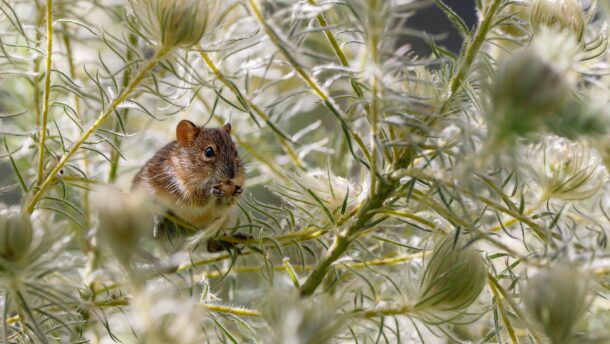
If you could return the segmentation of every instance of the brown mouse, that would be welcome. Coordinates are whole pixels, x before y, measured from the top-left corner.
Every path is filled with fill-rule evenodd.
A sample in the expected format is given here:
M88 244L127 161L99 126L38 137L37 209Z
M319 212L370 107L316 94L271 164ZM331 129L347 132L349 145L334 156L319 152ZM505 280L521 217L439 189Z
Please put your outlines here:
M152 193L168 210L181 219L196 226L208 224L228 214L235 202L244 189L245 171L231 136L231 126L229 122L220 128L210 128L196 125L187 120L181 120L176 129L176 141L170 142L158 151L142 168L136 175L133 181L133 189L145 189Z

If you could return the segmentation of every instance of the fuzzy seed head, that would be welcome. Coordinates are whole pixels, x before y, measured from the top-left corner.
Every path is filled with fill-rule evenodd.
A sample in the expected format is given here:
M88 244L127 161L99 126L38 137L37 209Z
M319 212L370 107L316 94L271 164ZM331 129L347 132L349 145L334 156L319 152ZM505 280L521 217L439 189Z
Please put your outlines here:
M532 321L543 333L547 335L553 344L567 343L571 342L570 337L576 323L585 311L588 303L588 278L573 267L558 265L550 269L538 273L530 279L522 290L522 298L527 314Z
M530 19L533 27L536 32L542 27L552 27L561 30L569 30L581 41L585 28L585 20L581 3L577 0L536 0L532 2L530 15Z
M111 187L105 187L98 192L95 205L99 219L99 226L98 233L103 242L113 250L119 261L125 264L129 263L133 254L137 247L138 242L142 235L147 231L152 233L154 222L154 213L153 208L148 202L144 192L137 192L126 194L115 188Z
M492 107L489 113L490 132L500 141L510 137L527 136L541 129L549 118L565 106L566 101L572 97L572 90L561 74L550 65L541 59L538 54L528 49L517 53L513 56L506 59L502 64L491 88Z
M144 33L148 35L150 39L158 43L161 50L168 50L174 47L188 49L199 43L215 14L220 3L218 0L133 0L131 1L134 14Z
M466 240L460 238L456 241L453 236L447 236L436 245L425 269L421 290L414 308L423 311L432 311L443 312L460 311L471 305L478 297L486 284L487 276L487 270L485 262L481 256L471 245L465 246Z
M316 197L332 212L339 210L345 205L346 212L348 212L358 205L363 198L367 193L365 188L342 177L336 175L329 171L315 170L306 173L302 172L298 172L291 176L294 182L288 187L280 189L278 194L291 204L296 199L310 199L314 201L312 194Z
M0 258L11 262L15 262L19 260L27 254L31 245L33 237L33 231L29 216L23 212L15 208L3 208L0 207Z
M260 307L262 314L268 325L262 336L266 343L309 344L320 343L330 343L332 338L342 330L345 318L338 313L340 307L334 299L328 296L320 296L315 298L301 299L296 293L276 292L270 294Z
M206 333L201 330L201 325L205 320L205 309L197 304L196 300L177 293L175 289L157 285L149 285L146 289L134 296L128 317L130 324L138 337L137 342L151 344L164 344L168 343L183 344L197 344L206 342Z
M600 156L583 142L575 142L555 136L549 136L541 143L532 145L528 148L526 165L531 168L533 178L546 196L566 200L581 200L589 198L599 191L607 180L607 173Z

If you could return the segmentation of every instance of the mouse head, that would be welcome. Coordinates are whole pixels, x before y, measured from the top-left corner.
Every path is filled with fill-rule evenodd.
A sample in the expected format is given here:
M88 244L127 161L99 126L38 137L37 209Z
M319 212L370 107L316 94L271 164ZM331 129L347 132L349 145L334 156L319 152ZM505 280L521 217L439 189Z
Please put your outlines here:
M181 120L176 129L177 142L180 147L179 153L182 179L185 186L202 191L209 195L220 198L232 198L242 193L245 179L244 167L240 160L234 143L230 135L232 125L228 123L219 128L200 127L187 120Z

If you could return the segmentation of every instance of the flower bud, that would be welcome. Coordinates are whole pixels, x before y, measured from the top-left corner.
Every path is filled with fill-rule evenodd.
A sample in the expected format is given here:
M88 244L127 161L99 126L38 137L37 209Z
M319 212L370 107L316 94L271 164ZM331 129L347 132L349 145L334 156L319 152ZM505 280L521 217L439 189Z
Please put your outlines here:
M602 186L607 180L607 174L601 158L596 152L588 147L582 142L575 142L555 136L549 136L543 142L530 146L526 154L527 158L526 165L530 167L533 177L545 196L567 200L582 200L590 197L600 190Z
M470 306L478 297L486 284L487 278L487 268L485 262L481 256L471 245L465 246L466 240L460 238L456 241L453 236L447 236L436 245L425 269L420 293L414 308L421 311L437 311L441 312L458 311Z
M491 88L492 102L488 121L491 133L498 142L516 136L526 136L544 128L545 122L564 106L568 100L572 98L572 90L560 72L554 69L552 65L546 62L534 51L528 49L517 53L503 62Z
M297 293L281 292L270 293L260 307L262 315L268 325L261 334L264 343L329 343L343 328L346 319L338 312L340 308L336 300L327 295L321 295L304 299L300 298Z
M291 204L296 200L308 199L314 202L317 202L313 195L319 200L332 212L341 210L345 204L345 211L348 212L360 203L362 199L368 193L363 191L363 187L344 178L335 175L331 172L327 172L320 170L316 170L305 173L301 172L291 175L293 181L292 185L286 186L278 186L277 194Z
M138 343L157 344L175 343L186 344L197 344L209 342L205 331L202 331L201 325L206 319L205 309L198 304L196 300L178 292L175 288L159 285L149 284L139 292L134 294L126 318L138 339Z
M28 215L16 209L4 208L0 208L0 257L5 260L13 262L17 261L28 253L33 239L33 229Z
M115 188L111 187L106 187L99 191L96 197L95 207L97 211L99 219L99 225L98 234L102 240L102 242L111 247L117 258L124 264L128 264L131 260L131 258L136 249L142 234L148 231L152 234L154 222L154 212L147 200L146 196L144 192L138 192L126 194Z
M155 41L160 45L161 49L170 49L174 47L183 48L187 49L199 43L205 33L211 19L215 13L220 1L216 0L132 0L131 2L134 14L137 20L141 25L143 32L150 36L151 40Z
M577 0L534 0L531 5L530 19L533 27L536 32L542 27L551 27L562 30L568 30L572 32L580 42L584 33L585 25L585 20L581 3Z
M552 344L569 343L573 328L586 309L588 302L588 278L573 267L556 265L552 268L538 273L528 280L527 284L522 289L522 299L528 316L536 327L549 337Z

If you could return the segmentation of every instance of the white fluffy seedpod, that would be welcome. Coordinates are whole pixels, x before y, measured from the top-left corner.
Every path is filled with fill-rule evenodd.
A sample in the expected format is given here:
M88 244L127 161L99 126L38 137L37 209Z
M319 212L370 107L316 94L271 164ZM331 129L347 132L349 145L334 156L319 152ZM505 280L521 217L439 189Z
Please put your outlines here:
M149 36L150 39L158 43L161 50L168 50L174 47L183 48L189 48L199 43L216 13L221 2L218 0L131 0L133 11L137 21L141 26L142 31Z
M333 337L340 333L346 320L344 316L339 312L340 306L336 300L327 295L316 295L315 297L301 298L297 293L278 291L277 290L270 293L260 306L262 316L268 324L260 331L261 342L270 343L301 344L318 343L331 343Z
M205 321L206 311L198 304L195 299L176 294L176 290L153 285L146 288L143 292L139 293L133 298L130 316L128 318L140 343L161 344L168 343L185 344L206 343L206 334L201 328L201 324Z
M557 28L561 30L569 30L576 36L579 41L582 39L586 24L583 12L582 5L579 0L534 0L531 5L530 19L533 27L536 31L543 27L550 27Z
M541 190L543 198L554 198L566 200L579 200L586 199L598 192L607 180L607 173L600 156L583 142L573 142L567 139L549 135L543 142L529 146L527 151L525 164L530 167L533 179Z
M14 262L18 261L27 254L32 243L33 235L32 225L28 215L16 208L3 208L4 206L0 205L0 258L7 261Z
M277 193L289 203L293 203L297 200L311 199L313 202L317 198L332 212L342 209L345 202L345 211L348 212L359 204L366 195L364 188L360 184L353 183L346 179L335 175L331 171L327 172L318 170L307 172L299 172L292 175L293 185L278 188Z
M154 220L155 208L148 201L148 196L142 192L137 192L125 193L111 186L106 186L97 193L94 204L98 214L99 220L99 224L98 235L100 236L101 242L111 248L119 261L124 264L129 264L132 256L136 250L139 241L143 234L148 231L152 235Z
M417 100L426 104L430 104L435 105L441 97L441 87L439 87L440 82L439 77L436 72L424 66L415 66L409 69L409 76L401 85L401 89L405 91L405 93Z
M576 268L562 265L557 265L552 268L539 272L528 281L522 289L522 298L527 314L533 325L547 336L553 344L570 343L574 325L585 312L588 302L588 275L579 272Z
M488 112L488 121L491 133L498 142L517 136L527 136L534 132L541 130L544 126L545 121L563 107L567 100L572 97L572 91L562 72L543 59L538 52L531 49L525 49L502 61L497 74L491 86L490 92L492 99L491 108Z
M487 278L487 267L485 261L472 245L467 245L467 241L461 237L456 240L454 236L448 235L436 244L431 257L427 263L423 277L421 289L414 308L417 311L430 314L436 319L451 317L453 312L458 312L470 306L479 296L486 284Z

